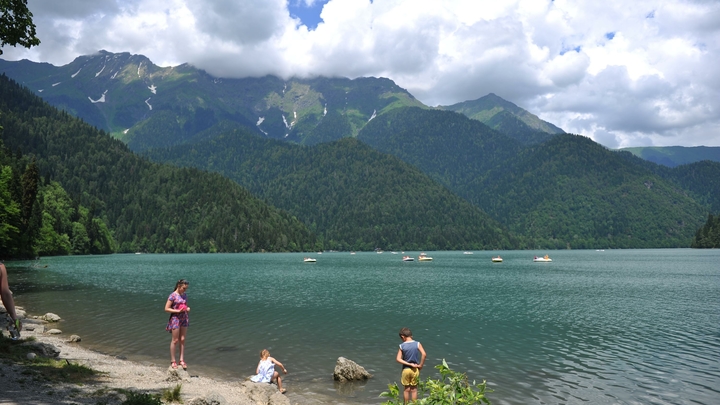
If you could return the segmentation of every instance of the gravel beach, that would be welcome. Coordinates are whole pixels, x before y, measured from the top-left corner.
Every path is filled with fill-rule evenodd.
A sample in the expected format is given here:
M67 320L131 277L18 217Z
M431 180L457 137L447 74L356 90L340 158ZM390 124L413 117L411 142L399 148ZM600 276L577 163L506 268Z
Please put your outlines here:
M37 377L31 367L0 358L0 404L35 405L68 404L121 404L125 399L125 391L156 394L173 388L182 383L181 396L184 404L197 405L209 404L218 405L252 405L259 404L288 405L298 401L291 401L292 396L280 394L275 385L254 383L247 381L227 382L193 374L191 367L186 372L180 368L173 370L164 365L142 364L114 357L84 348L81 342L70 342L70 334L64 333L53 335L48 333L58 325L36 317L25 316L24 311L18 306L18 316L23 318L22 339L34 337L34 341L23 343L32 345L38 356L44 355L41 346L48 345L55 348L58 353L56 358L85 366L100 372L93 380L78 384L49 382ZM4 308L0 307L0 326L4 335L8 336Z

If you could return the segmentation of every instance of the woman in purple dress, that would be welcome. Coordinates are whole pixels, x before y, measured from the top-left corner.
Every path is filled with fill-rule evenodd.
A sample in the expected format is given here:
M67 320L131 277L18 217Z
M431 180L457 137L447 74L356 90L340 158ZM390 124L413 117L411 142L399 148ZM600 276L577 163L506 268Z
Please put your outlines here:
M189 322L189 314L190 308L187 304L187 300L186 291L189 285L188 280L182 279L176 283L175 289L169 296L165 306L165 311L171 314L166 329L168 332L172 333L172 337L170 347L171 361L171 368L177 369L176 356L175 358L176 347L179 342L180 360L179 364L186 370L188 365L184 362L184 354L185 338Z

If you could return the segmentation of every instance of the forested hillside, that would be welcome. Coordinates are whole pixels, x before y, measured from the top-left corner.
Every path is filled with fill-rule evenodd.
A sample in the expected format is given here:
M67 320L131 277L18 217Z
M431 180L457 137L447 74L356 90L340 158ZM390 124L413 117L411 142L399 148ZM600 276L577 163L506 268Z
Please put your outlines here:
M720 248L720 215L716 216L710 214L708 217L707 222L698 230L692 243L691 247L696 248Z
M481 129L453 116L449 113L408 108L384 114L366 126L357 138L381 151L401 157L481 208L515 233L525 236L531 248L580 248L687 247L707 213L707 208L687 196L684 190L640 165L636 165L584 137L560 134L545 143L525 148L487 128Z
M290 211L305 223L323 239L323 245L329 249L361 250L382 249L405 250L518 248L519 244L503 227L480 210L452 193L416 169L394 157L379 153L351 137L310 148L261 138L239 127L210 140L147 153L152 159L182 166L193 166L219 172L245 186L274 205Z
M8 149L36 159L39 175L45 177L45 183L57 182L75 202L89 209L89 216L102 219L109 226L120 251L179 252L213 252L296 251L317 249L313 234L294 217L270 206L254 197L245 189L220 175L187 168L182 169L150 162L133 154L123 143L63 112L58 111L2 75L0 79L0 123L4 128L2 139Z
M48 183L41 181L36 163L18 154L14 155L7 150L0 139L0 260L11 258L33 258L39 255L95 254L113 253L115 249L115 243L104 221L93 216L93 212L76 201L71 200L66 191L56 182Z

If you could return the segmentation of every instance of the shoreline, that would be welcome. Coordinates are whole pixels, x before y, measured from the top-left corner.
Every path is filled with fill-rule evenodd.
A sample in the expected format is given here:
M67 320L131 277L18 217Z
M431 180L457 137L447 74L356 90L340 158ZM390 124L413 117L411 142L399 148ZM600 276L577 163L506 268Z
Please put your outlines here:
M81 384L47 381L36 377L30 365L8 361L0 361L0 403L22 405L89 404L105 403L109 405L122 403L126 391L155 394L175 388L178 384L182 385L180 394L184 404L195 404L218 403L224 405L238 405L259 404L285 405L301 403L311 404L289 390L287 395L280 394L276 385L254 383L247 381L224 381L195 374L190 367L187 372L179 367L175 370L150 362L142 363L103 353L85 347L79 342L71 342L69 333L53 335L46 333L51 329L58 327L58 323L45 321L36 316L28 316L20 306L15 308L23 323L21 341L32 337L36 341L20 343L33 346L49 345L60 351L55 359L85 366L99 372L92 379ZM0 327L4 336L8 336L4 309L0 304ZM40 356L39 350L32 350Z

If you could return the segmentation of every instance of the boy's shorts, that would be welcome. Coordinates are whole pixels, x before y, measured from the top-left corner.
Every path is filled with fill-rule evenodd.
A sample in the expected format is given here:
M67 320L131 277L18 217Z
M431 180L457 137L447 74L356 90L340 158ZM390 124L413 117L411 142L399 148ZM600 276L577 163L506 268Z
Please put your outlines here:
M416 386L418 385L420 370L416 368L405 368L402 370L401 381L402 386Z

